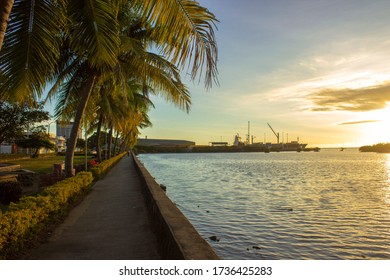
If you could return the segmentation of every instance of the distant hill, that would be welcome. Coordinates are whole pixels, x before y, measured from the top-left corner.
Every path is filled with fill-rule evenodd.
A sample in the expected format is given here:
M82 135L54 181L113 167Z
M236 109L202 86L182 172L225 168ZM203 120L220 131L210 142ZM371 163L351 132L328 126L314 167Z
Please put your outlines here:
M374 145L368 146L363 146L359 148L359 151L362 152L369 152L386 153L390 153L390 143L379 143Z

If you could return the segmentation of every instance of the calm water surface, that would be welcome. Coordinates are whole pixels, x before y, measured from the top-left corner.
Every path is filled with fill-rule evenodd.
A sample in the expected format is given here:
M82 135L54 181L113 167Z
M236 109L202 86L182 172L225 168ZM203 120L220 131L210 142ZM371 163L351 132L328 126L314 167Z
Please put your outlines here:
M320 152L296 153L297 152L271 153L194 154L143 154L138 157L159 183L167 186L167 194L186 216L205 239L213 235L220 237L220 242L209 241L216 252L222 259L390 259L390 154L360 153L356 150L348 149L344 151L324 149Z

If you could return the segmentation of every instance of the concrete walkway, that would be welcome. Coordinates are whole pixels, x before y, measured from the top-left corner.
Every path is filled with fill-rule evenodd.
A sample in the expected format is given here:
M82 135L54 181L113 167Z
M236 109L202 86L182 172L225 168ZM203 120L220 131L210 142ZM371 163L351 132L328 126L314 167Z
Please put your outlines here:
M158 249L157 239L152 231L145 202L141 189L141 184L133 163L132 157L125 156L103 179L96 182L90 194L76 207L70 213L66 220L53 233L48 243L43 244L33 250L30 259L53 260L150 260L161 259Z

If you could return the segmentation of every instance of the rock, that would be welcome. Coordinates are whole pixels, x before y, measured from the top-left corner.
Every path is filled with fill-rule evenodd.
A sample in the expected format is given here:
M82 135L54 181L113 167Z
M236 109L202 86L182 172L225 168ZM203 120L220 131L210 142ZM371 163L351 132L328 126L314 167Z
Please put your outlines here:
M293 211L293 208L287 207L282 207L278 209L281 211Z
M281 208L277 208L273 210L270 211L274 212L292 212L293 210L293 208L285 207L279 207Z
M220 238L214 235L215 236L210 236L209 239L213 241L219 242L220 240Z

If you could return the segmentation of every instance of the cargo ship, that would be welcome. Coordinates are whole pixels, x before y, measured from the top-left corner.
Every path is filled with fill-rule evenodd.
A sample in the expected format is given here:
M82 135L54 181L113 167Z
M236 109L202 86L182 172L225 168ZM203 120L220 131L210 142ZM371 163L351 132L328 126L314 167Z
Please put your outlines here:
M253 139L252 137L252 142L251 144L249 140L249 136L246 143L240 141L241 137L237 134L235 137L234 141L233 146L244 146L248 148L256 149L257 150L261 150L265 152L276 151L298 151L296 152L312 150L315 151L319 151L319 148L309 149L305 148L308 144L303 143L299 143L299 139L298 137L297 141L292 141L284 143L285 142L280 142L280 136L279 131L277 134L268 122L267 124L270 128L276 137L277 139L277 143L262 143L264 142L257 143L253 143ZM248 135L250 135L250 124L248 121Z

